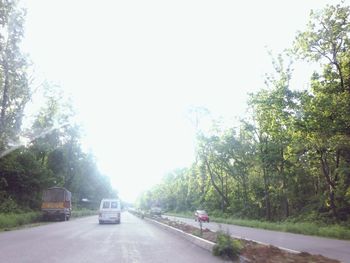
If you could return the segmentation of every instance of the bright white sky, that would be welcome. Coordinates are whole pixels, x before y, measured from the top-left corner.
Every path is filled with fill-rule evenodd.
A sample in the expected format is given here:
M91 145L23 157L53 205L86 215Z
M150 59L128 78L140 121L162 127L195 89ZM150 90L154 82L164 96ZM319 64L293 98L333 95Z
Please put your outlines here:
M194 130L185 114L190 106L205 106L214 114L223 116L227 119L243 116L246 109L247 93L256 91L263 86L263 74L271 70L270 61L266 47L277 53L290 46L297 30L302 30L307 22L309 10L323 7L327 3L338 3L339 1L314 0L302 1L261 0L251 1L194 1L188 0L158 1L25 0L24 4L28 9L24 47L35 65L37 78L59 83L66 92L71 95L86 133L85 145L93 150L97 158L100 169L111 178L112 183L124 200L133 201L140 192L159 182L165 173L175 168L190 165L194 159ZM305 88L311 69L306 65L298 64L294 76L294 88Z

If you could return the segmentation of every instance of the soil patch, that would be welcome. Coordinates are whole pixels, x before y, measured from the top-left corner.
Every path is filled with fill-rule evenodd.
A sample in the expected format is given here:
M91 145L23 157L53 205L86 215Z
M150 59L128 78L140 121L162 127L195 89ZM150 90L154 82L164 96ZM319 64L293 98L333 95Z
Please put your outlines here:
M323 256L319 255L312 255L308 253L304 252L296 254L297 253L291 253L270 245L270 246L260 244L250 241L240 240L243 245L243 249L241 251L241 255L246 258L252 263L279 263L283 262L292 263L340 263L340 261L327 258ZM199 228L183 223L184 222L170 220L167 218L156 217L155 220L162 223L173 227L181 230L187 233L194 235L215 243L217 238L217 233L213 232L206 228L202 228L202 234Z
M244 247L241 252L241 255L249 259L253 263L259 262L260 263L277 263L281 262L313 263L339 263L340 261L327 258L323 256L319 255L312 255L308 253L304 252L298 254L290 253L273 246L268 246L259 244L252 242L246 241Z

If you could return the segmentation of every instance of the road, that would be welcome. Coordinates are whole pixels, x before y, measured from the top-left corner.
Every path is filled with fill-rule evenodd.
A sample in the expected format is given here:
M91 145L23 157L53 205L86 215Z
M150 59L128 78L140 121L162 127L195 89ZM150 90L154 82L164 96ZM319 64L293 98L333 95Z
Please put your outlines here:
M60 222L24 229L0 233L0 262L13 263L32 263L48 262L53 263L58 262L63 263L67 262L78 263L101 262L106 263L111 262L115 263L126 262L150 262L154 263L159 262L163 263L166 262L224 262L221 260L211 255L211 253L190 243L190 242L161 229L126 212L121 217L122 221L120 225L108 224L110 225L99 225L97 221L97 216L81 218L65 222Z
M226 232L228 231L231 235L245 238L269 244L276 246L298 251L304 251L313 254L320 254L327 257L339 260L346 263L350 263L350 241L341 240L325 238L289 233L274 231L231 225L212 222L210 223L203 223L203 227L207 228L213 231L221 230ZM199 224L192 219L179 217L165 216L172 220L178 220L198 227Z

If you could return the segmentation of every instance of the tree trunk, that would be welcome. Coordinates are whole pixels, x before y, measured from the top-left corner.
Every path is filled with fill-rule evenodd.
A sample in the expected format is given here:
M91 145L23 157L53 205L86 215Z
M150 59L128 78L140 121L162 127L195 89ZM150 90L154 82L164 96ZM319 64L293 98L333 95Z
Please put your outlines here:
M221 201L221 210L223 213L225 209L224 200L225 196L224 189L224 185L223 180L219 180L221 181L221 190L222 194Z
M269 182L267 173L267 169L266 162L264 157L267 153L266 154L267 145L267 141L266 137L264 140L260 135L260 157L262 164L263 175L264 185L265 198L266 214L266 218L269 222L271 219L271 205L269 193ZM263 144L263 142L265 145L265 150Z
M226 203L227 206L229 206L229 202L228 200L225 196L225 195L216 184L214 179L214 175L208 162L207 159L205 159L205 163L207 167L210 177L211 181L213 186L220 196L222 200L222 208L225 203ZM222 179L221 181L220 179L221 183L223 183Z
M242 179L243 193L243 198L244 208L246 212L247 206L248 197L247 192L247 186L246 175L244 174Z
M281 157L280 155L281 159L280 175L283 179L283 204L285 217L288 218L289 216L289 203L287 193L286 194L287 188L287 180L286 176L284 172L285 163L284 156L284 150L282 145L280 151Z
M1 103L0 122L0 138L5 132L5 123L6 113L9 95L9 76L8 68L6 62L6 61L3 62L4 76L4 81L2 99Z
M269 192L269 185L267 177L267 173L265 168L263 168L264 187L265 192L265 196L266 214L266 218L269 222L271 219L271 206Z
M335 182L332 181L331 175L331 171L327 161L327 158L321 150L320 154L320 158L322 171L327 183L329 191L329 195L330 207L334 217L338 220L338 216L337 209L335 202L335 193L336 187Z

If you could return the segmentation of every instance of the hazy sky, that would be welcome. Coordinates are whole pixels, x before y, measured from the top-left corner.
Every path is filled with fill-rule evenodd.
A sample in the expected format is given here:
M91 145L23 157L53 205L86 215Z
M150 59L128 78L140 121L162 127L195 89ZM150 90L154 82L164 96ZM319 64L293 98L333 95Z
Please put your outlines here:
M100 169L110 177L114 186L125 200L133 201L140 192L160 181L165 173L177 167L188 166L193 160L194 131L186 115L189 106L205 106L214 114L230 118L243 116L246 108L247 93L263 88L263 75L271 70L267 48L277 53L291 46L297 30L301 30L305 27L310 9L318 9L328 3L337 3L340 1L313 0L275 1L270 0L258 1L193 1L189 0L165 1L119 1L59 0L28 0L23 3L28 8L24 46L34 63L38 79L45 79L58 83L71 96L78 111L79 121L83 123L86 135L85 145L93 150L97 158ZM306 88L311 66L297 63L293 84L297 88Z

